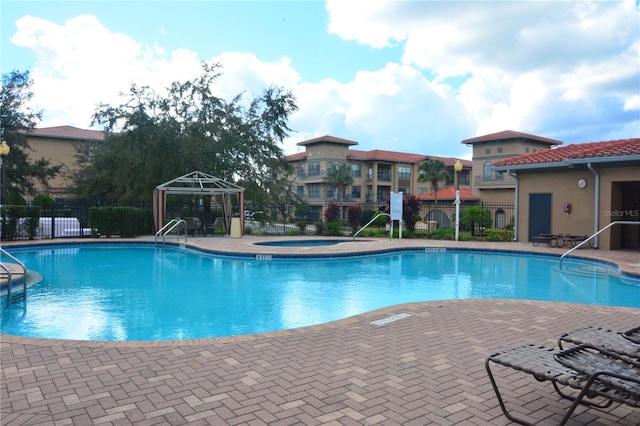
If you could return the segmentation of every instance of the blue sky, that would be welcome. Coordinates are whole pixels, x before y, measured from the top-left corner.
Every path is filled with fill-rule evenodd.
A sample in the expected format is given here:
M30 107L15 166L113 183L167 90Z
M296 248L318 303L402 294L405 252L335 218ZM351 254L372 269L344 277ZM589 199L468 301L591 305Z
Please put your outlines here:
M221 62L223 74L215 90L226 99L243 92L256 95L271 84L293 90L300 110L289 121L294 132L282 145L286 153L298 152L297 141L328 134L357 141L359 150L379 149L468 158L471 150L460 143L463 139L508 129L558 139L567 144L640 136L640 12L636 0L604 1L365 1L54 1L4 0L0 3L1 25L0 68L3 74L13 70L29 70L34 81L34 106L44 112L41 126L66 125L89 128L91 115L99 101L118 105L119 95L133 83L161 88L176 80L185 80L199 73L199 61Z

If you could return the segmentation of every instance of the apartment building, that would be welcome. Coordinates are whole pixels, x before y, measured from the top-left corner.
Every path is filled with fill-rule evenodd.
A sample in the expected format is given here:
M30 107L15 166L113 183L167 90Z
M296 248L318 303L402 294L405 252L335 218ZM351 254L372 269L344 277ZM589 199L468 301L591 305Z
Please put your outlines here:
M352 149L358 142L327 135L300 142L296 145L304 147L306 151L286 156L287 161L294 167L295 172L293 177L297 195L311 206L313 217L319 217L322 207L329 201L348 204L352 202L362 204L368 203L374 206L385 204L389 201L391 192L402 192L406 195L416 195L425 194L433 190L429 182L419 182L419 164L428 159L438 159L444 163L449 174L449 179L440 183L439 188L454 185L454 165L458 159L381 150L364 151ZM348 168L352 183L348 185L336 185L331 182L330 170L336 166ZM459 159L464 169L459 173L460 185L469 187L472 161Z
M493 169L493 164L506 159L548 150L556 146L563 145L561 141L530 134L508 130L463 140L463 144L472 147L472 165L473 175L472 190L474 195L486 202L513 202L516 183L515 177L503 171Z
M36 186L39 193L45 193L53 197L58 197L68 195L70 183L68 176L77 169L76 158L77 149L81 148L90 143L104 140L105 132L101 131L82 129L71 126L57 126L53 127L36 128L25 134L31 150L26 151L32 162L42 158L49 160L52 166L61 165L62 169L60 174L49 181L46 187L37 181Z

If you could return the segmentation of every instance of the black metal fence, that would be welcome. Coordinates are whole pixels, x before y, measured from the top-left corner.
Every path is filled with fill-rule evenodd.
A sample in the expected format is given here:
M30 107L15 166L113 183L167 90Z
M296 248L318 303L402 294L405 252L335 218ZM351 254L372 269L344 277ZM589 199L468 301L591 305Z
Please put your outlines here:
M39 208L31 206L5 206L0 209L0 235L3 240L16 240L58 238L85 238L97 236L94 224L90 223L90 208L95 207L115 207L111 205L90 205L70 199L58 199L51 207ZM239 212L235 205L233 215L245 217L245 232L251 234L281 235L302 233L307 234L325 234L327 230L325 214L331 201L302 204L282 203L259 204L247 202L244 212ZM473 203L463 202L460 206L460 231L468 238L485 238L489 233L497 238L507 239L507 233L512 231L515 219L514 203ZM436 203L432 201L420 201L413 234L419 237L454 229L456 221L456 205L447 200ZM217 217L223 216L222 206L204 203L201 199L177 198L168 201L166 207L166 219L197 217L204 228L193 232L206 235ZM359 203L348 202L332 202L339 206L339 228L336 234L351 235L354 229L349 223L347 212L350 206L357 205L361 207L362 214L357 229L365 225L380 212L388 212L389 204L385 202ZM382 217L367 227L370 232L381 234L389 230L388 217ZM126 206L151 211L152 203L140 201Z

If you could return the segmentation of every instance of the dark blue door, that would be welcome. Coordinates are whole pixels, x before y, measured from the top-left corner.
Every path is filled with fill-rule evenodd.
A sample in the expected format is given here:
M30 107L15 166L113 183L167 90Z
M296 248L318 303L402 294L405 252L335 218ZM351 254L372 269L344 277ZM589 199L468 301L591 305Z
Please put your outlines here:
M551 234L551 193L533 193L529 195L529 234L528 232L529 241L531 241L532 237L542 234Z

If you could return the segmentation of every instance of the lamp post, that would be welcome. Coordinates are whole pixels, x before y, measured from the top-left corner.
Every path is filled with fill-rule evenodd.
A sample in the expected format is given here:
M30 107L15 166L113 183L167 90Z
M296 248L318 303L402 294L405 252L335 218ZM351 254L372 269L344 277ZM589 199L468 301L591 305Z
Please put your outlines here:
M0 201L0 205L4 205L6 201L6 174L5 170L6 168L3 163L4 158L10 153L10 148L3 139L0 142L0 162L1 176Z
M454 167L456 188L455 209L455 241L459 241L460 210L460 201L459 178L459 172L463 170L463 166L460 160L456 160Z

